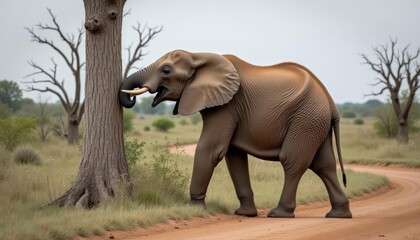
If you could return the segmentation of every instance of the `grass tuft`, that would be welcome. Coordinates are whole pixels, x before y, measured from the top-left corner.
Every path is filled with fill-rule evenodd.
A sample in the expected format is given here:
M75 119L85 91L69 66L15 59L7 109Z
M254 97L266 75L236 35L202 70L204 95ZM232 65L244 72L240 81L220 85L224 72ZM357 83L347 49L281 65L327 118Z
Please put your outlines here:
M42 162L39 153L31 147L29 146L20 146L16 148L13 153L13 158L16 164L30 164L38 166L42 164Z

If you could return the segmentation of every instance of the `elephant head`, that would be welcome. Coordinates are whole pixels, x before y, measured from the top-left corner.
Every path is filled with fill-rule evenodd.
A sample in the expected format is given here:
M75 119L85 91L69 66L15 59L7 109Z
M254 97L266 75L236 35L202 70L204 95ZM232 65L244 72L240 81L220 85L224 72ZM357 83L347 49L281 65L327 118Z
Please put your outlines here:
M146 92L157 93L153 100L152 107L154 107L165 100L177 101L172 114L190 115L206 108L222 105L230 101L239 88L240 83L238 74L235 68L231 62L221 55L209 53L192 53L180 50L168 53L149 66L131 75L121 84L119 95L120 104L128 109L135 105L135 96Z

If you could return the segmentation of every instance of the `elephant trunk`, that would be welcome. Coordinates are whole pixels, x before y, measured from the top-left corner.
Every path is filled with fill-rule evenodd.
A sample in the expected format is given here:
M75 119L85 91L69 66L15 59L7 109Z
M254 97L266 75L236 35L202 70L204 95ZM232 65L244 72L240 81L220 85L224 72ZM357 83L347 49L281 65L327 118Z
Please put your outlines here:
M136 97L129 93L128 91L132 90L136 88L141 88L148 77L148 71L149 73L152 65L149 66L132 74L122 83L121 84L119 90L119 101L122 106L126 108L130 108L134 106L136 102Z

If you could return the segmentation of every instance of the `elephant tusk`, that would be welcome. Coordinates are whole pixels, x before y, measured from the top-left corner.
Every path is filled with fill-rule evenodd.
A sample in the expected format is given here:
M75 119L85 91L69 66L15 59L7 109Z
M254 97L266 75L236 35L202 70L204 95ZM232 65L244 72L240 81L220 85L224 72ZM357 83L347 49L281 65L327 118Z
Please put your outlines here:
M144 93L149 91L150 90L146 87L143 87L143 88L131 90L121 90L122 92L130 94L130 96L134 96L143 94Z

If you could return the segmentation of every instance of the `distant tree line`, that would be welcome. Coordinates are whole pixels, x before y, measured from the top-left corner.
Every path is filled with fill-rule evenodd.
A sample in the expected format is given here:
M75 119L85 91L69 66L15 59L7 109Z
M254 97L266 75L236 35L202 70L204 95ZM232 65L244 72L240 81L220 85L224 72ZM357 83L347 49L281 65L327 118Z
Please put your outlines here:
M362 124L361 119L367 117L371 117L375 118L374 126L376 133L380 136L388 138L395 138L398 133L398 121L396 115L394 114L393 107L392 103L389 101L385 103L378 100L369 100L364 103L352 103L348 102L343 104L337 104L341 117L345 119L355 119L354 122L356 124ZM408 127L410 132L414 133L420 131L420 127L418 123L420 119L420 104L417 98L413 103L411 109L408 119ZM404 105L407 100L407 93L403 92L401 96L401 100Z
M348 102L341 104L337 104L340 113L343 118L352 118L361 117L361 118L365 117L374 116L375 115L375 111L385 105L385 103L381 102L382 101L371 99L373 100L369 100L364 103L354 103Z
M138 114L153 115L168 115L172 114L172 111L174 107L174 104L169 104L167 103L158 105L154 108L151 107L153 100L153 96L149 96L151 97L145 97L138 100L139 102L134 106L133 111Z

